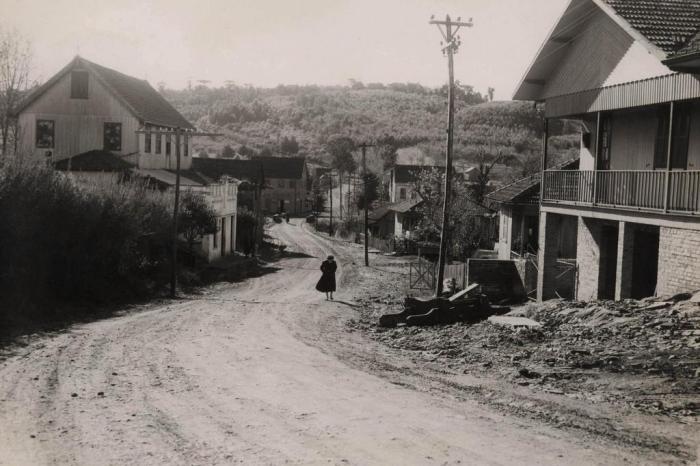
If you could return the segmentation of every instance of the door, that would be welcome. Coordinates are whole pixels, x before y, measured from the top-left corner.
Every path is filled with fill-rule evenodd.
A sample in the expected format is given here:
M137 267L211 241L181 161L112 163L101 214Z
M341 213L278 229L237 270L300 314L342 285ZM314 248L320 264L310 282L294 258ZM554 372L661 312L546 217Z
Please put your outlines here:
M616 280L617 262L618 227L605 225L601 229L600 255L599 272L599 299L614 299L615 295Z
M653 296L656 291L658 268L659 240L659 230L654 231L647 231L639 230L635 232L633 248L632 294L631 298L638 299Z
M280 200L279 203L279 211L280 213L285 211L285 204L284 200Z
M222 218L221 219L221 254L223 257L226 253L226 221L225 223L226 218L224 217Z

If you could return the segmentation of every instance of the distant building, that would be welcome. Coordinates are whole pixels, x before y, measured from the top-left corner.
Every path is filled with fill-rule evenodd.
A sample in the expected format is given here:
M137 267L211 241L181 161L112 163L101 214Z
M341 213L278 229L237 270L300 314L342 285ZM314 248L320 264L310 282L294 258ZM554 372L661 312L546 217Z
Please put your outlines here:
M66 172L76 179L104 179L135 175L153 180L161 189L171 190L175 182L176 153L180 153L181 188L202 193L217 213L220 228L218 233L202 238L201 253L208 261L232 253L235 246L237 183L234 179L212 179L198 173L192 168L191 141L194 127L147 82L102 66L77 56L64 68L28 96L17 111L21 133L20 154L35 159L50 161L56 169ZM179 141L175 132L181 130Z
M487 194L486 199L498 207L499 223L499 233L497 246L499 260L508 260L514 257L523 257L527 254L536 254L538 250L539 238L539 202L541 174L539 173L515 181ZM561 235L558 256L567 258L575 256L575 235L573 239L567 235ZM565 162L556 168L563 170L571 170L578 169L578 160ZM575 232L576 225L574 221L569 227L569 232Z
M577 283L575 296L580 300L640 298L655 295L667 295L700 289L700 0L671 1L573 0L555 25L516 90L514 99L545 102L545 119L577 119L583 124L579 170L551 170L545 150L539 233L538 300L554 298L560 237L567 234L576 242ZM566 227L573 221L577 227L573 232ZM545 124L544 142L549 139Z
M265 188L262 193L262 207L264 212L269 213L286 212L293 215L299 215L311 209L307 178L308 174L305 158L295 157L255 157L254 160L262 164L265 178Z
M384 173L384 182L387 187L389 203L397 203L403 201L415 199L417 195L415 192L415 184L423 174L436 170L442 174L445 170L444 167L429 165L406 165L398 164Z

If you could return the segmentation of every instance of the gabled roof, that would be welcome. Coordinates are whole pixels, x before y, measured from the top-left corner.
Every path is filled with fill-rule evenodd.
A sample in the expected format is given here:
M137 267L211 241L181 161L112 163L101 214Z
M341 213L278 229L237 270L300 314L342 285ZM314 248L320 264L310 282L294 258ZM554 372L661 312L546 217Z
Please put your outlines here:
M172 105L146 81L126 75L118 71L96 64L77 55L70 63L45 83L29 95L22 103L15 113L19 114L40 97L66 74L75 68L85 68L97 79L143 123L152 125L186 129L195 129Z
M133 165L126 161L122 158L108 151L102 150L92 150L87 152L57 161L54 164L55 169L63 171L103 172L119 172L133 168Z
M281 179L300 179L302 178L305 165L305 158L299 157L255 157L254 160L262 164L265 176L268 180L270 178Z
M397 164L392 169L394 173L394 181L397 183L407 183L417 181L419 176L423 173L436 169L441 173L445 172L445 167L428 165L401 165Z
M390 204L386 206L387 210L390 211L400 213L405 213L413 209L419 205L422 204L423 200L418 198L414 199L409 199Z
M245 179L255 183L264 181L264 175L262 163L256 160L242 160L226 158L206 158L192 157L192 169L214 180L220 180L222 177L227 176L241 180Z
M602 11L631 37L644 46L648 52L662 62L670 55L682 48L700 30L700 0L570 0L565 10L547 37L521 81L514 95L514 100L536 100L546 80L568 51L567 45L573 40L587 27L590 18Z

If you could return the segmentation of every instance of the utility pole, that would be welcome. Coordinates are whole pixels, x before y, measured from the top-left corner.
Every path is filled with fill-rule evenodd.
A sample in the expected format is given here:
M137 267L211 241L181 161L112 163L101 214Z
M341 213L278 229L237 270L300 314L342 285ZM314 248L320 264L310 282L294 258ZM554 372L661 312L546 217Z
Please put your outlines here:
M461 41L457 33L461 27L473 27L471 19L467 22L461 22L461 18L457 18L457 21L452 21L448 14L444 20L436 20L432 16L429 23L437 26L443 36L444 42L441 42L443 55L447 55L449 80L448 85L448 117L446 161L444 188L444 200L442 222L436 289L436 297L442 293L447 249L449 216L452 170L454 111L454 74L453 55L458 51Z
M332 191L333 189L332 172L328 172L329 180L329 194L330 206L329 229L329 236L333 236L333 195Z
M178 126L175 133L176 176L175 185L175 194L173 220L172 256L170 290L170 295L172 298L176 297L177 279L177 263L178 229L179 204L180 190L180 142L181 130Z
M177 127L174 131L171 129L154 129L146 128L135 131L137 135L144 134L146 138L150 138L152 134L159 138L164 137L170 138L175 133L175 155L176 159L175 170L175 190L173 216L172 235L172 243L170 289L170 293L171 297L176 297L177 281L177 259L178 225L180 190L181 149L180 143L183 132L181 128ZM219 133L213 133L193 131L186 131L184 135L184 142L187 146L190 137L199 136L217 137L223 135ZM168 168L171 163L168 162ZM187 153L189 155L189 148Z
M372 147L375 145L364 143L360 145L362 152L362 168L363 180L364 225L364 256L365 266L369 266L368 253L368 202L367 179L366 154L366 150L368 147Z

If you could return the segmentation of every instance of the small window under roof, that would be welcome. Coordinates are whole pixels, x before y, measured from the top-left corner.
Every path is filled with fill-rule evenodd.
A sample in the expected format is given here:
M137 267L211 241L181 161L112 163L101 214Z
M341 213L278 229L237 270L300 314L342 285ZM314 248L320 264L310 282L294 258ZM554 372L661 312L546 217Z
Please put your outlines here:
M71 99L88 99L88 89L89 75L87 71L79 70L75 70L71 72Z

